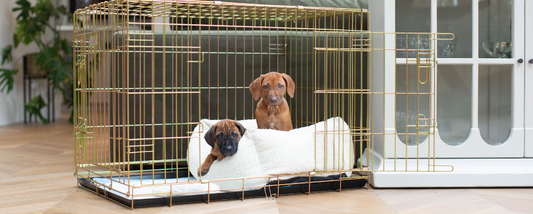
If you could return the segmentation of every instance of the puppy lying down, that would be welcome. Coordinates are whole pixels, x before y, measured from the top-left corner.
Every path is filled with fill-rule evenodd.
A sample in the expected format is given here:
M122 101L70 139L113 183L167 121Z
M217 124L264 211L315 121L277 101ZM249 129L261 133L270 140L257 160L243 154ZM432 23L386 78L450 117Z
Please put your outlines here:
M282 131L267 129L257 129L257 124L255 120L245 120L239 121L247 130L240 140L237 153L220 161L215 160L207 174L201 180L250 177L283 174L290 174L314 171L322 171L326 169L330 171L341 170L349 170L353 164L353 146L348 126L339 116L323 122L289 131ZM210 153L212 147L205 141L204 136L211 126L220 120L209 120L203 119L195 129L189 142L188 159L190 173L199 180L197 169ZM222 189L242 188L242 180L213 182ZM244 183L245 187L261 187L269 182L269 178L258 178L256 179L246 179ZM318 134L315 141L315 130ZM324 136L325 129L329 133ZM348 171L347 176L352 175Z

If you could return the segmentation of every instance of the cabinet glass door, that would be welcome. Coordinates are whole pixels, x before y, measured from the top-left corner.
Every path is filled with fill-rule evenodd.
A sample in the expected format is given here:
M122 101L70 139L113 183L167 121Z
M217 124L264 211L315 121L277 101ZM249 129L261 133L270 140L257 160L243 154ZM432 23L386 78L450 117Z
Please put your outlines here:
M451 0L413 1L396 0L396 32L424 31L429 27L432 32L455 33L455 41L439 41L437 45L437 110L436 114L437 122L436 140L434 146L437 152L435 157L524 157L524 63L518 61L524 57L524 21L526 20L524 12L525 0ZM409 145L406 153L409 157L418 150L433 147L423 139L418 142L403 142ZM531 121L533 121L533 85L532 83L529 105ZM533 122L529 122L531 130L530 156L533 155ZM397 75L396 85L403 83L401 75ZM397 109L405 114L409 114L409 109ZM528 76L533 84L533 75ZM533 63L527 65L533 68ZM420 17L414 19L408 17Z

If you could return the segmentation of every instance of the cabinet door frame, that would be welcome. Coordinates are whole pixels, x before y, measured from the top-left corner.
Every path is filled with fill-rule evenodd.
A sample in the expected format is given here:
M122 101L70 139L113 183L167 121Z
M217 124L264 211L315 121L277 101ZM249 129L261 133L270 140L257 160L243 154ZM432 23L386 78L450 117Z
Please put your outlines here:
M525 17L525 21L524 25L525 35L524 34L525 42L524 48L525 54L524 61L525 79L524 77L525 85L525 112L524 110L525 118L524 124L525 128L525 134L524 157L533 157L533 63L528 62L533 59L533 13L529 12L525 14L525 11L533 11L533 1L526 1L524 9Z
M533 156L533 74L528 76L531 84L525 87L524 74L524 64L528 64L533 73L533 64L518 63L518 59L524 59L524 39L525 41L524 23L527 18L533 19L531 12L526 19L524 5L527 3L523 0L513 0L512 41L513 51L512 58L501 59L489 58L479 58L479 0L472 0L472 58L436 58L440 65L472 65L472 81L471 126L468 138L461 145L453 146L446 144L440 137L437 129L435 144L436 158L479 158L502 157L524 157L524 145L528 146L529 156ZM479 125L478 103L479 99L479 65L512 65L512 103L511 116L512 120L510 134L507 140L500 145L496 146L492 146L486 143L481 136ZM424 154L419 154L417 150L427 151L429 147L433 147L433 142L428 143L428 138L417 146L396 146L395 152L391 151L386 151L386 159L391 154L400 154L395 157L425 157ZM431 33L437 33L437 0L431 0ZM525 144L524 131L524 119L525 113L531 118L527 123L526 127L530 128L530 136ZM398 137L396 137L396 142L386 142L385 148L394 148L394 144L403 145ZM524 104L525 91L532 91L528 94L529 98L527 108ZM404 64L401 59L397 59L398 64ZM533 49L533 45L529 43L529 50ZM524 108L532 110L524 112ZM533 2L529 2L528 5L533 4ZM438 90L437 92L437 103L438 101Z

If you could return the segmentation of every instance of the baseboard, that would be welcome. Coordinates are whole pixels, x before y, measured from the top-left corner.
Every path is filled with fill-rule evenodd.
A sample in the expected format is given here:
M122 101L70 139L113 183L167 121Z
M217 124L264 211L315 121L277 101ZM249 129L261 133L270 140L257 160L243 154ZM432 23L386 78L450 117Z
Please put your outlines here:
M433 160L429 160L429 169L427 160L407 159L407 172L405 169L406 163L405 159L387 159L381 163L380 170L371 172L370 183L376 188L416 188L439 187L533 187L533 158L511 158L507 159L435 159L435 165L440 165L434 169L432 166ZM417 162L421 171L416 171ZM383 164L385 164L385 171L383 171ZM393 171L395 165L397 171Z

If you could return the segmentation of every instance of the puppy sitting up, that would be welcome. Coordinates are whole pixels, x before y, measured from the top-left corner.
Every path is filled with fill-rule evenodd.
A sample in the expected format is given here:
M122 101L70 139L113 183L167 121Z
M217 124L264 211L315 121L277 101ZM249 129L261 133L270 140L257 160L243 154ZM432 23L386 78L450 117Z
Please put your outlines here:
M295 85L292 79L289 75L275 72L271 72L262 75L253 81L249 86L249 88L255 100L261 99L257 105L255 112L256 121L259 129L273 129L277 130L288 131L293 129L290 111L288 104L284 97L286 92L292 98L294 97Z

